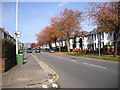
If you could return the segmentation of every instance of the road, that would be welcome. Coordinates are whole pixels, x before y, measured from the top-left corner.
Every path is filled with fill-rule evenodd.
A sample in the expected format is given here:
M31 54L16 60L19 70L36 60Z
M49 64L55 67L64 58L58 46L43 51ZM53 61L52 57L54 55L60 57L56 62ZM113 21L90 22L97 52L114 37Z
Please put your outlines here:
M94 59L85 58L73 56L58 54L54 53L43 52L39 53L33 53L37 58L45 63L49 66L59 75L59 79L57 81L61 88L118 88L118 63L115 62L105 61Z

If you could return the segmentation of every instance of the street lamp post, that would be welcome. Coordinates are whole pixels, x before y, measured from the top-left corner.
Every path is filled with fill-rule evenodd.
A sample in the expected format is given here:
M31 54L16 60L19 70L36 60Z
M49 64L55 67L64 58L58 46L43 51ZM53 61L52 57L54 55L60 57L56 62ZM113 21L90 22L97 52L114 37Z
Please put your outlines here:
M18 0L16 0L16 32L18 32ZM16 54L18 54L18 38L16 36Z

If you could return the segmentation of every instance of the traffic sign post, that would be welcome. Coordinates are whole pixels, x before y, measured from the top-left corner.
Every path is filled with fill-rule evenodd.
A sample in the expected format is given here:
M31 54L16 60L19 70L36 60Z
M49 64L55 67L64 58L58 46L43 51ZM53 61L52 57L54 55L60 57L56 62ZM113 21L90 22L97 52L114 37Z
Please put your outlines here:
M18 32L14 32L14 36L17 38L19 38L21 34L21 33L17 31Z

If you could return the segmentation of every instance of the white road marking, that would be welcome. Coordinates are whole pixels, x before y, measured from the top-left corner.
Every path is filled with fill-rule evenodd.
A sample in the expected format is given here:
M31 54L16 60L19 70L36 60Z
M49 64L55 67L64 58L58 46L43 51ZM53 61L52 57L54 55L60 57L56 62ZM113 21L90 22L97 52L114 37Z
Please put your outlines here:
M114 62L106 60L102 59L104 60L100 59L102 60L96 59L95 59L84 57L79 57L87 60L89 60L101 62L105 62L114 63L115 64L119 62Z
M107 68L105 67L93 64L87 63L83 63L83 64L91 66L100 68L105 69ZM60 58L64 60L64 59L71 60L68 58L66 58L54 55L46 54L52 56L53 56L57 58ZM72 60L70 61L77 62L76 60ZM99 61L99 60L95 60L98 61ZM89 57L88 59L90 59ZM91 58L91 60L92 60L92 59ZM100 60L100 61L101 61L102 60Z
M106 60L101 60L95 59L84 57L78 57L78 59L84 58L83 59L95 61L102 62L108 62L116 64L117 63L118 65L118 62L106 61L108 60L104 61ZM63 58L62 56L62 59L70 59L68 58ZM50 54L45 53L45 54L50 55ZM51 56L53 56L52 54ZM56 56L55 54L54 56ZM75 57L74 55L73 57Z
M63 59L64 58L59 56L48 54L46 55L52 56Z
M106 69L106 67L99 66L94 64L87 63L83 63L83 64L96 67L104 69Z
M77 62L76 60L72 60L70 61Z
M53 88L58 88L58 85L56 84L52 84Z
M57 56L56 57L63 59L63 57Z
M52 79L48 79L48 80L51 84L53 81Z
M46 85L42 85L43 88L48 88L48 86Z

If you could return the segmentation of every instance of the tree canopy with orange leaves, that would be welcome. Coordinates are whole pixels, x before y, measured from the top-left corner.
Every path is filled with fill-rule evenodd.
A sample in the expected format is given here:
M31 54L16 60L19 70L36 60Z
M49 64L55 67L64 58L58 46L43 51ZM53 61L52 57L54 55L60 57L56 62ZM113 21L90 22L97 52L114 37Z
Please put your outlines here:
M60 37L58 38L62 38L65 37L67 42L67 46L68 52L70 51L69 44L69 40L72 35L75 34L80 31L81 27L80 24L83 20L83 16L82 18L83 12L77 11L78 10L67 9L67 8L62 12L60 13L60 17L58 19L58 23L57 21L56 27L61 33Z
M56 17L51 18L51 25L48 27L47 27L44 29L38 34L37 35L37 40L39 44L40 45L45 44L49 44L50 47L50 44L53 40L55 43L56 46L56 40L59 39L63 39L63 37L65 37L67 41L69 40L70 36L74 34L80 30L81 29L80 24L83 19L82 20L82 15L83 13L79 11L77 11L70 9L65 9L64 11L60 13L59 18L58 16ZM69 48L69 43L68 41L67 43L68 51L70 51Z
M103 3L90 3L88 10L88 15L89 19L94 23L91 24L97 25L100 29L101 27L100 31L103 32L113 32L114 34L114 42L115 40L114 45L115 43L114 52L115 50L114 56L117 56L117 45L118 39L120 35L120 28L119 23L120 13L119 2L105 2Z

